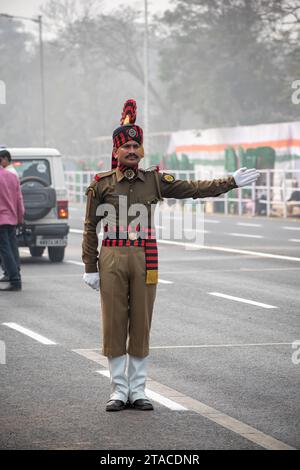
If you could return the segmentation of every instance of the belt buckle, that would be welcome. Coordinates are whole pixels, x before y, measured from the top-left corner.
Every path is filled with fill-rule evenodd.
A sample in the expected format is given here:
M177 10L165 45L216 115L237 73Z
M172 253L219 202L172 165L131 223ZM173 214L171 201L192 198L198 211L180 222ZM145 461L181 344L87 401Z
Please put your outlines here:
M137 240L137 233L135 232L129 232L128 235L129 240Z

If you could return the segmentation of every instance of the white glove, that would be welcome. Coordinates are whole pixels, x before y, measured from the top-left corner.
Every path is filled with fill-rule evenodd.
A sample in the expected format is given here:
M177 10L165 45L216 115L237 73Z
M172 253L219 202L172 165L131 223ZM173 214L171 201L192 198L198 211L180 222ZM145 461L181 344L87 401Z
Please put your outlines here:
M245 167L239 169L233 173L233 176L238 187L239 186L240 187L249 185L256 181L260 175L260 174L255 168L249 169Z
M99 272L94 272L96 273L84 273L83 275L83 279L86 284L92 288L98 291L99 291L100 281L100 277Z

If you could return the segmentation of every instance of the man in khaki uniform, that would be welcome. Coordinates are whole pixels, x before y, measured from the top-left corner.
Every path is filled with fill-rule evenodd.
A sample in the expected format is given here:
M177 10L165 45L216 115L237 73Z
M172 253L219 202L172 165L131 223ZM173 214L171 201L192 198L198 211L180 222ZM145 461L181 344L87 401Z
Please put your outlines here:
M229 177L204 181L195 181L175 180L171 174L159 173L158 169L146 171L137 167L143 155L143 130L135 124L136 105L134 100L128 100L124 106L120 127L115 130L113 136L113 145L112 170L98 174L87 190L87 200L82 259L85 265L84 281L91 287L98 290L100 285L103 332L103 354L108 357L112 390L111 396L106 406L106 411L118 411L124 409L129 403L137 410L152 410L153 406L145 394L146 370L146 363L149 352L149 339L153 308L158 280L158 267L157 246L154 228L154 210L156 203L164 198L199 198L217 196L239 186L249 185L256 180L259 174L255 169L248 170L242 168ZM102 222L104 233L100 255L98 255L98 240L97 229Z

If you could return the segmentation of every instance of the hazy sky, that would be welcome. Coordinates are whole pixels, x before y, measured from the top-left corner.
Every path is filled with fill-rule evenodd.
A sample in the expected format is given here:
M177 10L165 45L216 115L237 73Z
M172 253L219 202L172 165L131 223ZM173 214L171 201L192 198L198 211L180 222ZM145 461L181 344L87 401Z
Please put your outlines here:
M38 14L40 6L46 4L48 0L0 0L0 13L7 13L15 15L34 16ZM172 2L172 0L148 0L149 8L149 12L160 12L166 9ZM121 4L126 5L126 4L130 5L135 4L143 6L144 4L144 0L104 0L104 5L107 9L111 9L111 7L116 7Z

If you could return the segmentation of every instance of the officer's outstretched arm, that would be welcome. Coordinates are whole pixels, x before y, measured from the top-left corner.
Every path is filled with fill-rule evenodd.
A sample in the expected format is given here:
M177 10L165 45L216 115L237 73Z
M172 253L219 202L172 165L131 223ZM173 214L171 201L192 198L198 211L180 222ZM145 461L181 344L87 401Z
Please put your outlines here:
M193 198L216 197L240 186L248 185L257 180L259 173L256 169L249 169L243 168L238 170L231 176L216 179L191 181L185 180L176 180L172 175L164 173L159 175L160 190L162 197L181 199L189 198Z

